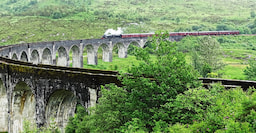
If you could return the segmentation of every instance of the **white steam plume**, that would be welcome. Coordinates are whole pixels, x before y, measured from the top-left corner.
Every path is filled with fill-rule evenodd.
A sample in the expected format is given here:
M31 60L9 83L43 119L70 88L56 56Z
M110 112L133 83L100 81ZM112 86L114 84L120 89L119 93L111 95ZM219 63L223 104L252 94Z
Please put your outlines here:
M123 33L123 31L121 27L118 27L117 30L109 29L103 34L107 36L112 35L119 35Z

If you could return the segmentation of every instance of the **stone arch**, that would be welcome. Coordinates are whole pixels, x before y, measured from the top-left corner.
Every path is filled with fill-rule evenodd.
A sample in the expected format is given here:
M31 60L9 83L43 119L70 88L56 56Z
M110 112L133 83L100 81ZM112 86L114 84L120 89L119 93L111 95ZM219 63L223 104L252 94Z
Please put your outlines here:
M56 54L56 59L57 65L62 66L67 66L68 64L68 57L67 52L65 48L61 46L61 48L60 46Z
M130 43L127 50L127 54L130 55L134 55L135 53L135 48L136 50L135 46L136 47L140 48L140 44L136 41L134 41Z
M79 55L80 53L79 47L75 45L73 47L72 45L72 49L71 47L69 54L70 53L69 55L72 55L68 58L71 60L72 60L72 66L71 63L70 64L69 62L70 66L75 67L81 67L81 60Z
M123 43L116 43L114 47L114 48L117 47L118 53L118 57L121 58L126 58L127 56L127 49ZM113 48L113 50L114 50L114 49Z
M16 53L13 54L11 59L16 60L18 60L18 58Z
M110 51L109 46L105 44L101 44L99 48L98 47L98 58L102 57L102 60L105 62L111 62L112 60L112 55ZM100 53L102 55L99 56Z
M28 57L25 51L23 51L20 58L21 61L28 62Z
M8 106L7 91L4 85L2 80L0 78L0 124L1 122L0 127L0 132L7 132L8 130Z
M86 45L84 51L85 52L87 53L86 56L83 57L87 58L87 64L92 65L97 65L97 56L95 52L94 47L91 45Z
M39 54L37 50L33 50L31 54L30 61L34 64L38 64L39 62Z
M23 131L23 122L26 120L30 122L31 124L35 124L36 113L35 112L36 104L34 95L31 90L31 89L25 82L21 81L19 82L18 82L14 88L11 98L11 110L10 114L12 126L11 128L13 133L18 133L22 131Z
M43 51L42 58L42 63L45 64L52 64L52 56L51 52L49 48L45 48Z
M73 116L75 112L77 102L77 98L75 96L71 91L63 90L58 90L51 94L51 95L48 100L45 113L46 123L48 127L52 121L53 122L57 123L57 127L59 127L62 133L64 130L68 122L69 118Z

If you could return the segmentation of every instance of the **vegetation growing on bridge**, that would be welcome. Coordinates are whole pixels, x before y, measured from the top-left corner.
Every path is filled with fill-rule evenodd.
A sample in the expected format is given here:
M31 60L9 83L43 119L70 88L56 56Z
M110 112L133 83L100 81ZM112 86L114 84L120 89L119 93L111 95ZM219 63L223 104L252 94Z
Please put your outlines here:
M118 87L112 84L102 88L102 94L98 104L94 107L89 109L90 114L88 115L83 108L79 107L77 113L74 118L71 118L66 130L68 132L81 132L85 131L90 132L171 132L233 132L256 132L255 122L256 114L255 110L256 90L252 88L245 92L240 88L226 90L221 85L217 84L208 89L203 88L196 80L198 76L189 64L186 63L184 55L176 50L175 44L164 39L163 35L152 39L153 51L156 55L156 59L152 60L149 55L149 48L137 50L136 58L141 61L138 66L134 66L128 70L133 76L123 75L121 79L124 85L123 87Z

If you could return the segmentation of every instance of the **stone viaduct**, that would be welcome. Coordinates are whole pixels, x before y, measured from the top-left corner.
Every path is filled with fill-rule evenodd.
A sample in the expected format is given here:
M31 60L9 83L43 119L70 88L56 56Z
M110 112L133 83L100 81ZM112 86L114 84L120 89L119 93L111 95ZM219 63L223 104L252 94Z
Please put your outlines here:
M131 38L127 39L117 38L110 38L106 39L79 40L67 41L46 42L21 44L7 46L0 48L0 128L0 132L6 132L17 133L23 130L24 119L36 124L36 127L47 126L54 120L63 133L69 119L75 112L77 102L81 104L86 108L95 105L98 97L97 93L101 85L112 83L119 85L121 85L120 81L117 78L118 72L112 71L95 70L89 69L83 69L83 64L87 59L87 64L96 65L98 59L97 55L99 49L102 49L102 60L106 62L111 62L113 54L114 47L116 47L120 58L127 58L127 48L132 44L140 47L144 47L147 41L147 38ZM183 37L170 37L170 40L178 40Z
M147 43L147 38L110 38L106 39L79 40L65 41L47 42L20 44L0 47L0 132L20 133L23 129L24 120L35 123L37 127L47 126L54 121L63 133L69 118L75 114L77 102L87 108L96 104L98 97L98 92L101 86L106 84L113 83L120 86L121 84L117 77L119 72L114 71L96 70L83 68L83 64L87 61L87 64L97 65L98 59L98 51L102 51L102 60L106 62L112 62L113 52L118 51L118 56L121 58L127 58L128 47L131 45L135 45L139 47L144 47ZM232 87L241 86L245 88L252 86L256 87L256 81L243 81L219 79L201 79L206 86L207 85L213 82L222 82L228 87ZM182 36L173 36L168 39L174 41L178 41L184 37Z

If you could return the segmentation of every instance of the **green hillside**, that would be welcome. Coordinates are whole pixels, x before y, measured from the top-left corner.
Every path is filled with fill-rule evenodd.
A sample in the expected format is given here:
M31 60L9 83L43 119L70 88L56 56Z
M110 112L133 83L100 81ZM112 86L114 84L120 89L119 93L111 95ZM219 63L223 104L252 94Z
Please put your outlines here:
M256 21L254 24L256 7L256 0L241 0L237 1L231 0L184 0L167 0L163 1L155 0L125 0L121 1L117 0L1 0L0 5L0 25L0 44L8 44L24 42L46 41L71 39L100 38L106 29L111 28L123 27L126 33L141 32L150 32L162 29L170 31L191 31L214 30L232 30L239 29L243 33L256 33ZM66 35L60 37L57 33Z

